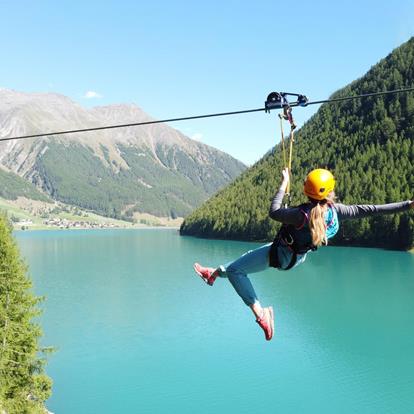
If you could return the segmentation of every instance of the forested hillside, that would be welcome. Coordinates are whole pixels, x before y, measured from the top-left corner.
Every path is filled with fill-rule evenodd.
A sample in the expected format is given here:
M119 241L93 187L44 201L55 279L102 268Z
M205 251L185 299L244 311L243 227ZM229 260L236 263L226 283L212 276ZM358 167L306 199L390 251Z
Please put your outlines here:
M47 201L51 201L48 197L42 193L31 183L18 176L18 175L11 172L0 170L0 197L10 200L14 200L20 196L28 198L34 200Z
M320 109L297 133L292 167L293 179L292 190L293 194L292 205L306 201L302 191L304 178L309 170L322 166L333 171L337 181L336 193L340 202L347 203L383 203L414 198L414 92L401 94L388 95L322 105ZM209 237L254 240L272 240L278 228L278 224L268 219L268 211L270 200L279 186L283 166L280 145L215 196L186 218L181 228L181 234ZM372 246L403 249L413 246L414 218L412 212L399 215L385 216L362 220L342 222L340 233L332 243ZM332 98L355 95L414 86L414 37L376 65L364 76L335 93Z
M128 168L117 167L115 171L107 166L113 163L104 147L101 147L106 163L94 154L89 147L74 143L65 147L57 143L49 142L42 145L48 150L37 158L35 165L36 173L32 178L33 182L41 188L54 199L72 205L91 210L108 217L128 219L136 212L149 213L156 216L173 218L182 217L192 211L195 205L199 205L211 194L237 176L244 168L240 162L223 153L216 157L212 156L207 166L201 166L177 148L170 149L171 154L161 151L156 155L163 161L157 161L150 150L131 146L118 144L117 150ZM175 162L182 172L177 172L175 165L167 165Z

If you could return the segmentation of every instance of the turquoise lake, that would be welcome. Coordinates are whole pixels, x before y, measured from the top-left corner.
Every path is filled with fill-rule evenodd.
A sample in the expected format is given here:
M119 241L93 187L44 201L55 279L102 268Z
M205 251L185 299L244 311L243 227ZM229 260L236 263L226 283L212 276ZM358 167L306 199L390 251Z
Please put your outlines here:
M143 229L139 230L90 230L17 232L16 238L29 268L36 294L45 296L41 321L44 334L41 344L56 347L56 352L48 359L47 372L54 380L53 395L46 405L55 414L172 413L404 413L414 412L414 254L373 249L327 247L309 255L304 265L285 273L272 269L250 276L263 305L274 305L276 333L272 342L266 342L250 311L236 294L227 280L219 279L213 287L207 286L192 272L193 261L212 266L227 262L260 244L242 242L207 240L179 236L176 230Z

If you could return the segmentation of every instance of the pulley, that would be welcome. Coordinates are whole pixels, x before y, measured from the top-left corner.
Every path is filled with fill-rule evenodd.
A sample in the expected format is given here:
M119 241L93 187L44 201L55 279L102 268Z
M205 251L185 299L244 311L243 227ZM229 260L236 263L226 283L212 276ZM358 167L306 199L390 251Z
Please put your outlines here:
M304 107L310 102L306 95L293 93L283 92L271 92L267 97L265 104L265 112L269 113L273 109L280 109L288 107L300 106ZM288 98L289 96L296 97L296 100L291 102Z

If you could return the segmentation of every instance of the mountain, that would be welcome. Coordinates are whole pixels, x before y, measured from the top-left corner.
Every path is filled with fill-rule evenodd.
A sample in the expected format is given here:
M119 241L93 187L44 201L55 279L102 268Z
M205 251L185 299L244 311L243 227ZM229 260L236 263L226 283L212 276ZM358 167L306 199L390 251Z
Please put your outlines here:
M6 141L0 144L0 166L7 172L16 174L34 185L47 196L55 200L116 218L130 218L137 212L174 218L186 215L219 189L230 182L246 168L243 164L230 156L214 148L191 139L165 124L154 124L146 126L116 129L21 140ZM52 93L42 94L29 94L6 89L0 89L0 137L7 137L137 122L153 120L137 105L127 104L86 109L64 96Z
M296 133L292 168L293 178L292 188L293 196L292 205L306 201L302 191L304 176L313 168L324 167L333 171L337 181L336 193L341 201L348 204L357 203L382 203L413 199L414 187L414 92L409 92L321 105L319 111ZM280 184L283 165L280 144L233 182L186 218L181 227L181 234L194 235L203 237L228 238L247 240L272 240L279 226L267 217L271 199ZM342 222L340 232L332 243L406 249L414 246L414 214L405 214ZM351 96L372 92L410 87L414 86L414 37L374 66L362 77L333 94L332 98Z

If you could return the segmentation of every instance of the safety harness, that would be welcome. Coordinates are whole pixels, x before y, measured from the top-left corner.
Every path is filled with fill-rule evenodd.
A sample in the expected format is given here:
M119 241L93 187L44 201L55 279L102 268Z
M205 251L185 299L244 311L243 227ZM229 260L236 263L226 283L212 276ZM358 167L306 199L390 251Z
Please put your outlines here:
M304 220L302 224L297 227L291 224L283 224L276 236L271 246L269 256L269 266L284 270L289 270L296 264L298 255L303 255L310 251L314 251L318 249L313 243L310 229L308 224L310 211L314 206L308 202L298 207L304 216ZM334 236L338 230L338 223L336 211L332 205L328 205L328 214L329 220L326 224L326 233L328 239ZM292 254L291 260L287 266L283 268L279 260L278 249L281 247L286 247Z

